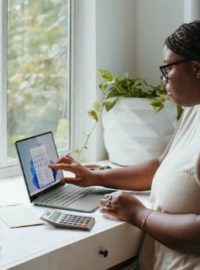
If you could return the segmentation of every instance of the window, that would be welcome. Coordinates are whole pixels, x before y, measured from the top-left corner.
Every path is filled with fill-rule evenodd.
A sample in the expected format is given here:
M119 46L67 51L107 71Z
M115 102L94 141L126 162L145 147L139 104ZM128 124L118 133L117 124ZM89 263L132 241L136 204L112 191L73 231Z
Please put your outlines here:
M2 0L2 16L1 33L3 42L1 47L2 71L1 77L0 114L0 167L4 167L10 164L16 163L16 159L15 141L22 138L47 131L52 130L54 134L56 143L58 149L68 149L70 142L70 86L70 15L70 0L45 0L41 1L29 0Z

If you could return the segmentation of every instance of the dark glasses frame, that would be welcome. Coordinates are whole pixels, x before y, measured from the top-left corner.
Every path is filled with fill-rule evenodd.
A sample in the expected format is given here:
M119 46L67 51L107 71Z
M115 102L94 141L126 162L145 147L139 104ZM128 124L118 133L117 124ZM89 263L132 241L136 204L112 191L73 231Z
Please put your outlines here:
M180 59L174 62L164 65L163 65L159 67L163 77L166 79L168 79L168 73L171 71L167 68L174 65L178 65L186 62L192 61L193 60L186 58L182 58L184 59Z

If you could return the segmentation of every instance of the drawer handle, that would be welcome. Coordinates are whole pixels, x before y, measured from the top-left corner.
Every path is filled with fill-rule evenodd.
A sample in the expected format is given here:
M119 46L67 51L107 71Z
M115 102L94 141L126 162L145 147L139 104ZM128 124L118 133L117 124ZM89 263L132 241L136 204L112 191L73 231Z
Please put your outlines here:
M104 250L102 251L103 250L99 251L99 254L103 255L103 257L107 257L108 255L108 250Z

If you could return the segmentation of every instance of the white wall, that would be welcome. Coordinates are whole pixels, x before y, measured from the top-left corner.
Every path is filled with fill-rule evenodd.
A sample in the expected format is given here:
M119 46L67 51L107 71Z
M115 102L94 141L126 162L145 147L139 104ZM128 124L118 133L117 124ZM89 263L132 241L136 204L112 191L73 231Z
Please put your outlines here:
M135 66L134 62L135 52L135 38L136 22L135 18L136 14L135 5L135 1L131 0L97 0L96 7L96 38L97 42L96 47L97 67L101 67L106 68L114 73L118 73L126 71L133 75Z
M173 2L165 0L137 0L137 9L136 40L135 38L136 46L136 76L144 77L148 80L153 83L158 83L160 76L159 67L163 62L163 46L165 38L176 29L179 25L183 23L184 19L184 1L180 0L173 1Z
M155 84L159 83L160 79L160 72L158 67L163 64L163 45L166 37L173 32L184 22L188 22L199 17L199 8L200 10L199 0L177 0L173 1L163 0L136 0L136 18L135 41L136 50L135 59L135 75L141 77L145 78L152 83Z
M192 20L199 19L200 17L200 1L198 0L184 0L184 21L186 22L190 22Z

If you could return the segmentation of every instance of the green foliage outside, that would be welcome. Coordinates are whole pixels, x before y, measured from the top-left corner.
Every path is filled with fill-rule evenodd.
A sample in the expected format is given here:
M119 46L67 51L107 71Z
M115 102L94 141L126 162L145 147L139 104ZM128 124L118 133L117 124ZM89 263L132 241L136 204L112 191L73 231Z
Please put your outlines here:
M8 151L8 156L13 158L16 155L14 146L14 142L19 139L39 133L52 130L56 138L56 143L59 148L63 148L68 146L68 135L69 133L67 120L68 118L68 90L69 72L68 68L69 58L69 1L63 0L44 0L40 1L30 0L8 0L7 49L7 89Z

